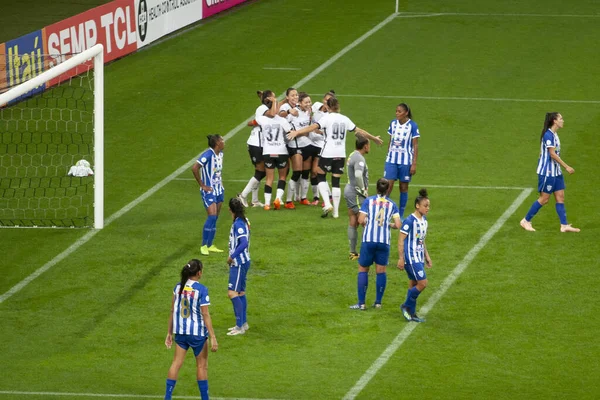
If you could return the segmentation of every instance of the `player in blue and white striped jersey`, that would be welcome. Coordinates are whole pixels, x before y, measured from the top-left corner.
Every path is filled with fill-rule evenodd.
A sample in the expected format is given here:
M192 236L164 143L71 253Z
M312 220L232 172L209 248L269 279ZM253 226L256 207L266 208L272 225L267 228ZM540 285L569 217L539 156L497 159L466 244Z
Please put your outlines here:
M404 103L400 103L396 108L396 119L391 121L388 130L390 137L390 141L384 169L384 177L392 182L387 196L391 195L395 181L399 179L400 192L399 207L401 219L404 219L404 213L408 199L408 188L412 176L416 174L418 151L418 139L420 135L417 124L412 119L412 113L409 106Z
M389 187L389 181L381 177L377 182L377 195L369 197L362 203L357 220L363 227L363 233L360 254L358 260L358 276L357 281L358 303L349 307L353 309L366 310L365 301L368 284L368 274L371 264L376 263L376 298L374 308L380 308L387 281L386 268L388 263L390 250L391 222L395 228L400 228L400 218L397 206L386 194Z
M223 154L223 150L225 146L223 138L219 135L207 135L208 141L209 149L202 153L192 168L193 175L200 186L200 193L205 207L207 211L208 216L203 228L201 255L209 255L209 252L215 252L220 253L224 251L216 247L213 243L216 232L217 221L224 198L224 188L222 184Z
M250 267L250 255L249 251L250 229L249 224L244 212L244 207L240 200L236 198L231 198L229 202L229 211L233 218L233 222L229 236L229 254L227 262L230 266L228 289L228 295L232 302L234 313L236 320L236 325L229 329L229 336L243 334L249 329L246 318L247 303L245 294L247 273Z
M218 346L208 307L210 303L208 289L198 282L202 275L203 265L198 259L192 259L182 268L180 281L174 288L167 335L165 341L166 347L170 349L174 339L177 345L175 349L174 359L169 369L166 384L166 391L164 399L170 400L177 380L178 374L189 348L193 349L196 359L198 384L202 400L209 400L207 375L208 355L207 340L210 336L211 351L217 351Z
M399 258L397 266L400 270L406 270L409 281L409 287L405 301L401 306L402 314L408 321L423 322L424 320L416 315L416 302L419 295L426 287L428 282L424 267L431 268L432 264L425 242L427 232L428 224L426 216L430 208L430 202L426 189L421 189L418 196L415 200L415 212L410 215L403 221L398 241Z
M551 194L553 193L556 201L556 210L561 224L560 229L561 232L579 232L580 228L574 228L567 222L566 211L564 203L564 191L565 187L564 178L561 170L561 166L566 169L569 174L573 174L575 170L564 162L560 156L560 141L557 133L564 125L564 121L562 115L556 112L546 114L545 120L540 139L540 155L537 168L539 198L533 203L525 217L520 221L520 225L527 231L535 231L531 224L531 220L541 208L544 205L548 203Z

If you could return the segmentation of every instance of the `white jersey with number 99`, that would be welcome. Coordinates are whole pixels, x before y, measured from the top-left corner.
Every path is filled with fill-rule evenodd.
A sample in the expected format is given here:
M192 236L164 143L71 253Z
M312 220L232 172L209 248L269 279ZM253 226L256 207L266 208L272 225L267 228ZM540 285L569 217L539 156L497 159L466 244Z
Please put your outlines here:
M347 117L338 113L327 113L317 122L324 135L324 144L320 156L323 158L346 158L346 147L345 145L347 133L356 130L356 125Z

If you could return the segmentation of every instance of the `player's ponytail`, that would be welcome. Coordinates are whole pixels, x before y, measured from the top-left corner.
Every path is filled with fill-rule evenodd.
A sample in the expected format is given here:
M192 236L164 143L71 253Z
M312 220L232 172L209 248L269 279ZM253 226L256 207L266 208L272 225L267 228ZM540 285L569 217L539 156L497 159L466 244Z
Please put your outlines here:
M540 138L540 143L542 140L544 135L548 130L554 123L554 122L558 117L559 113L557 112L549 112L551 113L546 113L543 127Z
M245 216L245 208L242 203L238 198L234 197L230 199L229 203L229 207L230 211L234 214L234 221L237 217L243 219L249 226L249 222Z
M426 188L423 188L419 190L419 195L415 200L415 207L423 201L423 200L428 199L428 193Z
M197 259L192 259L182 268L181 275L181 279L180 283L179 294L181 294L188 279L193 276L197 275L203 268L202 262Z
M381 196L386 196L387 192L389 188L389 182L386 178L381 178L377 181L376 185L377 193Z

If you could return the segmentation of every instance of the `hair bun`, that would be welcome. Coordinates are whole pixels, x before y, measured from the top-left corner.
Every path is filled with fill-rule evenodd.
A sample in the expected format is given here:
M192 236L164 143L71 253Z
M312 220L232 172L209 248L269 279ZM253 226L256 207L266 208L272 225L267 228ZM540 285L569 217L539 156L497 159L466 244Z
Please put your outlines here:
M420 197L428 197L428 193L426 188L423 188L419 190L419 193Z

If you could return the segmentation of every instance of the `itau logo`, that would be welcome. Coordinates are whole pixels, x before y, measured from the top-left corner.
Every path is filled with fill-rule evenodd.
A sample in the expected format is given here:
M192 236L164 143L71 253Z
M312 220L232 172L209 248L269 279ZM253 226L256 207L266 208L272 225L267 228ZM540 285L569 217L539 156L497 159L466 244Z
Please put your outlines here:
M148 15L147 5L146 0L140 0L138 8L138 33L140 38L142 42L144 41L147 33Z

